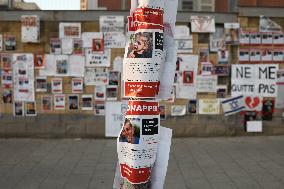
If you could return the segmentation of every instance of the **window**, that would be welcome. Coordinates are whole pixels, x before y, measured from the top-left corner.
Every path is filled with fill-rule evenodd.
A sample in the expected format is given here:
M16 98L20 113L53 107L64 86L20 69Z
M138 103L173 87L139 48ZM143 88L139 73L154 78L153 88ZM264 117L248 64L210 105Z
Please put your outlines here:
M193 0L183 0L182 3L182 10L193 10L194 9L193 4Z
M200 0L199 9L201 11L211 12L215 11L215 0Z

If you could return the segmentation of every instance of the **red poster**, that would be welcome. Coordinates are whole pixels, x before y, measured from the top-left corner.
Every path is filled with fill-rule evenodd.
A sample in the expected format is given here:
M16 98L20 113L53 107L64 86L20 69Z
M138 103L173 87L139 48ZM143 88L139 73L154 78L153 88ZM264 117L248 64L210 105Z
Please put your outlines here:
M127 111L127 115L159 115L159 106L158 102L154 102L140 101L129 101Z
M127 97L131 97L148 98L154 98L158 92L159 86L159 82L125 82L124 87L124 96Z
M146 8L138 8L133 14L133 21L136 22L141 22L156 25L163 25L163 10L158 9Z
M151 169L149 168L143 168L135 169L130 167L125 164L120 164L121 172L121 176L126 179L133 184L139 184L147 182L149 180L151 172Z

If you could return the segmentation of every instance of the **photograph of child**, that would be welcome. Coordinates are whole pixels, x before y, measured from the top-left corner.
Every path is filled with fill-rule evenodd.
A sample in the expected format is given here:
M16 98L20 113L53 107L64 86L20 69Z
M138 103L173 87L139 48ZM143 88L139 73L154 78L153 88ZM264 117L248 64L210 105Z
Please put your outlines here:
M127 54L127 58L152 58L153 42L153 33L147 32L139 32L134 35L129 46L128 52Z
M119 140L121 142L127 142L133 144L139 144L140 134L140 130L138 126L134 125L131 121L131 120L126 118L124 124L123 128L120 135Z

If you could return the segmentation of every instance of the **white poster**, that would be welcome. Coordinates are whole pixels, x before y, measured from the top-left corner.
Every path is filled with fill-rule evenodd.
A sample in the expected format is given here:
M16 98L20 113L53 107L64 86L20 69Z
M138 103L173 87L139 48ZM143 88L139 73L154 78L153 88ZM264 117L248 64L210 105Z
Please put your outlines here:
M85 72L84 83L87 85L108 85L109 71L107 68L85 68Z
M77 93L83 93L83 78L72 78L72 93L76 94Z
M105 123L105 136L108 137L117 137L123 125L124 119L125 114L127 110L127 102L106 102L106 106Z
M14 101L19 101L34 102L35 100L34 76L34 59L33 54L13 54L13 73L14 93Z
M215 115L220 114L220 100L218 99L199 99L198 110L199 114L211 115Z
M63 93L63 82L62 78L53 78L52 77L51 82L52 93Z
M86 67L110 67L111 51L111 49L105 49L103 53L97 53L93 52L91 48L86 48L85 51L86 63Z
M186 113L186 105L175 105L171 106L171 116L184 116Z
M80 55L73 55L69 56L69 76L78 77L84 77L85 67L85 57Z
M62 50L62 54L72 54L73 50L73 39L71 38L62 38L61 40Z
M240 24L238 23L226 23L224 24L225 30L225 39L227 44L235 45L239 43Z
M245 96L251 96L272 97L276 97L277 95L277 84L276 86L277 78L277 73L279 65L275 64L259 64L255 65L249 64L244 64L240 65L232 65L232 71L231 90L232 96L244 95Z
M60 23L59 26L59 36L61 39L64 38L81 38L81 23L69 23L65 22L67 23Z
M56 72L55 56L55 55L50 54L46 54L44 57L45 59L45 65L44 69L40 69L39 71L39 75L42 76L54 76Z
M108 15L110 16L100 16L100 32L122 32L123 34L124 30L125 23L124 20L124 16L112 15Z
M47 92L47 78L46 76L44 77L36 77L36 92Z
M275 108L280 109L284 108L284 71L283 69L279 69L277 73L277 86L278 88L277 97L275 101Z
M21 18L21 25L22 23L21 30L21 38L23 43L27 43L31 42L32 43L36 43L40 42L40 21L38 16L36 15L22 15Z
M198 75L197 78L197 92L204 93L216 93L218 77L216 75L206 76L202 75Z
M216 31L215 33L211 33L210 36L210 51L212 52L216 52L220 49L226 48L225 47L225 42L224 31L224 27L216 27Z
M273 21L269 18L265 16L261 15L260 14L259 27L259 31L262 32L282 32L282 27L280 25Z
M93 110L93 95L82 95L82 110L86 110L88 111Z
M104 35L104 47L107 48L125 48L126 39L124 34L120 32L105 32Z
M97 101L105 101L106 97L106 85L96 85L94 89L94 99Z
M93 46L93 40L96 39L103 39L103 33L101 32L84 32L83 34L82 32L83 48L92 48Z
M0 51L3 51L3 36L4 35L0 34Z
M200 15L198 16L192 16L190 17L191 23L191 30L192 32L201 33L214 33L215 31L215 17L213 16Z
M55 75L58 76L70 76L68 75L69 73L69 59L68 55L56 55L55 57L56 73Z
M54 109L57 110L65 110L65 94L54 94Z

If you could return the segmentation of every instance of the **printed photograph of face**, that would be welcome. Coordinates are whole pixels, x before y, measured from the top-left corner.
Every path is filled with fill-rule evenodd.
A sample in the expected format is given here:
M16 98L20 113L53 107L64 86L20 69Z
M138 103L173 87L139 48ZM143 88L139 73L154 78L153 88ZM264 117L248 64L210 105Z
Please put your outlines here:
M127 142L133 144L139 144L140 135L140 131L139 127L134 124L129 120L131 119L125 119L124 125L120 135L119 141L122 142Z
M130 43L127 55L127 58L152 58L153 42L153 33L149 32L140 32L133 35L132 36L131 43Z

